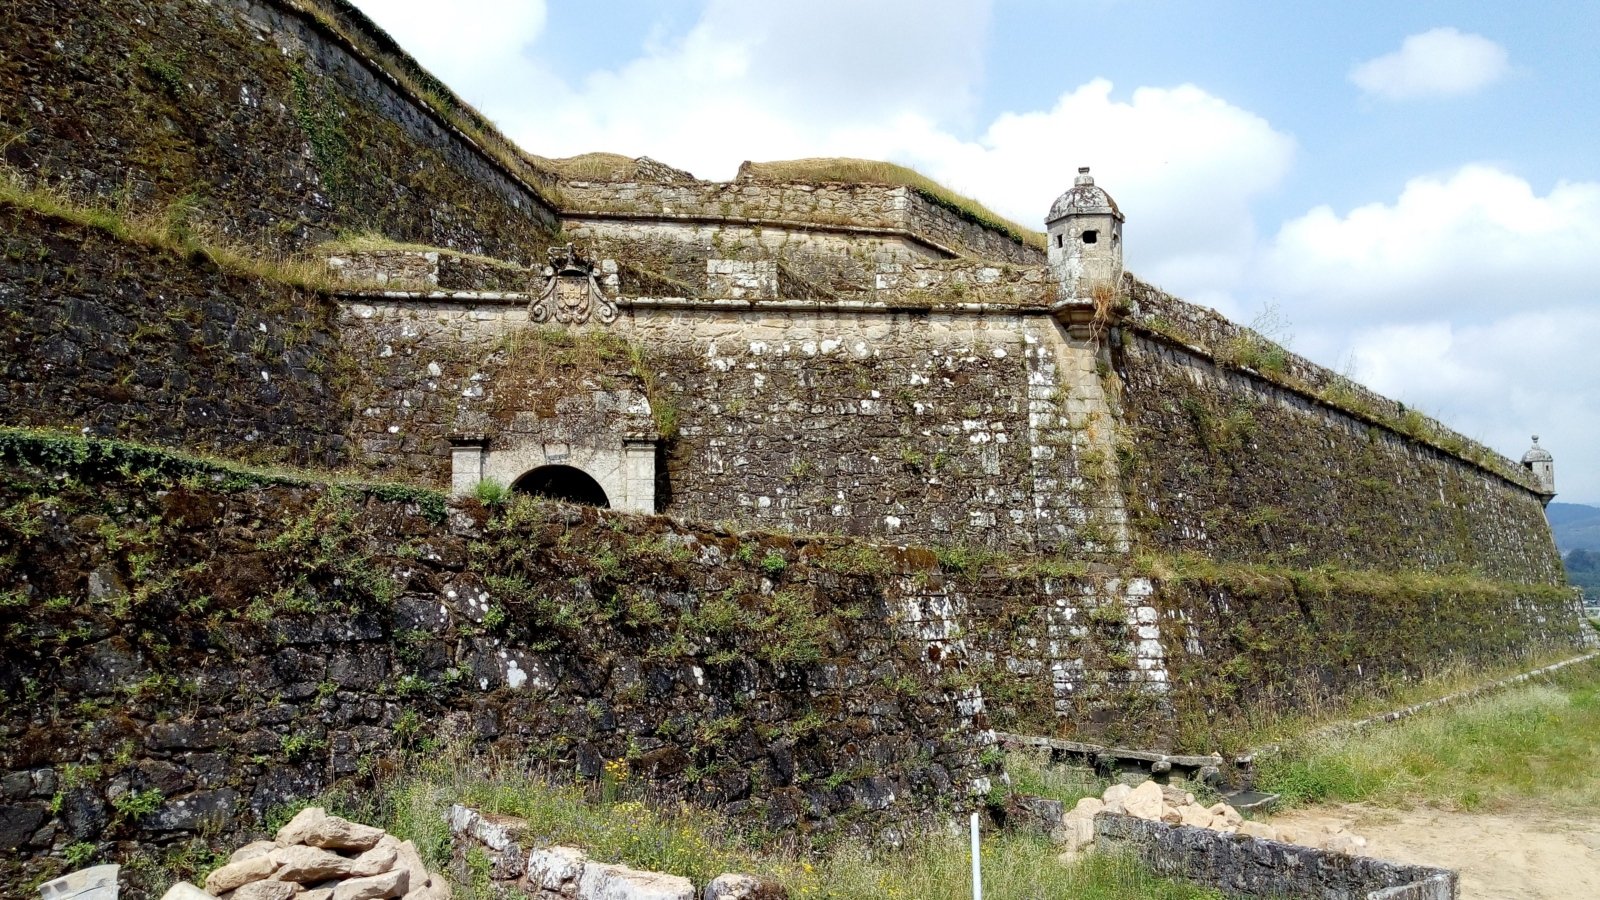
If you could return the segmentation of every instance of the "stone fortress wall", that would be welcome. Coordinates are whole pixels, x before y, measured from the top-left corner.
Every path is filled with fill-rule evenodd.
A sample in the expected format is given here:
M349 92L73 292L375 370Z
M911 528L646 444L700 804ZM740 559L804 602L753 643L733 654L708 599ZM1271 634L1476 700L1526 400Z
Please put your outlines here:
M905 185L773 183L748 178L725 183L678 179L668 183L563 181L561 187L565 205L563 215L570 233L603 238L614 234L627 223L720 225L761 232L834 233L849 242L875 239L893 246L895 257L945 259L961 256L1025 265L1043 262L1043 251L971 220Z
M343 0L133 0L114 9L66 0L32 0L13 5L0 41L0 150L5 164L28 179L117 206L181 217L191 230L255 249L295 250L349 232L374 231L394 239L525 261L537 258L559 219L539 176L504 139Z
M1034 248L901 187L697 182L649 167L633 181L580 184L510 150L353 10L333 0L150 0L98 7L39 0L0 39L0 122L26 133L3 150L27 182L63 186L105 207L163 210L159 236L107 217L0 203L4 426L59 427L226 456L335 469L454 493L558 466L587 473L616 508L674 518L612 517L569 509L515 537L536 549L491 571L461 549L471 502L425 523L386 487L364 510L391 531L352 537L353 558L401 587L376 623L317 570L330 607L263 576L218 595L148 571L149 547L200 553L214 538L240 573L288 565L294 530L194 531L191 517L323 516L312 487L239 496L233 475L165 470L103 487L123 508L56 517L98 473L37 477L39 497L8 497L0 564L8 568L6 679L0 836L41 866L111 810L126 777L166 798L153 819L120 822L131 847L173 845L225 789L236 811L262 797L298 797L394 752L407 709L461 713L481 740L521 749L576 735L551 758L578 766L627 751L626 732L660 725L617 715L644 696L707 694L723 719L744 714L752 691L776 704L843 684L869 690L872 708L829 707L806 766L836 797L783 794L794 766L773 740L811 727L813 711L788 705L733 742L716 802L747 811L782 794L797 823L875 815L888 792L925 812L954 784L981 778L969 752L988 725L1191 750L1229 717L1341 698L1385 677L1534 656L1578 643L1582 629L1539 509L1549 490L1520 467L1212 315L1129 278L1111 286L1070 284ZM76 721L86 744L38 732L41 711L191 680L216 662L207 651L294 653L293 672L222 668L277 690L216 735L205 729L237 712L202 683L198 700L159 693L132 720ZM607 625L590 657L570 655L535 735L507 727L526 712L506 660L525 676L579 638L528 585L574 575L639 620ZM365 229L398 243L376 250L327 249L358 282L340 288L205 249L212 238L290 250ZM843 614L797 658L714 672L688 658L759 658L771 642L737 612L695 607L721 597L779 616ZM181 594L218 600L228 617L255 607L273 631L214 648L209 627L170 614ZM55 612L115 606L154 597L133 624L96 612L86 632ZM127 510L161 511L175 493L193 502L148 536ZM90 451L53 449L6 465L48 472ZM111 775L102 747L127 741L140 774ZM161 732L193 708L202 743ZM231 784L222 753L265 758ZM577 260L548 256L559 224L575 239ZM4 549L39 539L68 549L23 555ZM691 647L676 621L712 629ZM48 814L58 792L84 816ZM510 619L485 626L490 601ZM593 554L574 560L574 531Z

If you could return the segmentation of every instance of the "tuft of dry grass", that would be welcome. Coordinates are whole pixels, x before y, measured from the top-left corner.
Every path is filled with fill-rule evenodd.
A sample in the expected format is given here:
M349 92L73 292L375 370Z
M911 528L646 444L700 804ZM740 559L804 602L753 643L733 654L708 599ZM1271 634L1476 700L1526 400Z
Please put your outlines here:
M1046 236L999 214L975 199L951 190L912 168L888 162L848 158L808 158L794 160L744 163L740 170L740 178L775 183L791 182L812 183L876 184L909 187L927 199L982 225L1004 233L1021 243L1040 250L1046 248Z
M571 157L561 158L534 157L538 165L565 179L575 181L622 182L638 180L640 168L636 159L620 154L605 152L592 152Z
M579 846L596 859L685 876L701 888L721 872L748 872L769 876L784 885L792 898L892 898L896 900L960 900L971 896L968 847L964 833L930 831L911 835L899 849L878 851L850 843L808 853L792 848L792 840L751 830L710 810L648 799L630 777L625 760L610 762L598 784L578 784L523 765L471 755L449 746L420 757L373 793L327 799L322 802L351 817L377 824L416 843L432 868L443 869L451 841L442 815L451 803L463 803L486 812L515 816L527 821L530 844ZM1128 858L1095 854L1068 866L1055 859L1060 849L1042 836L994 832L983 840L984 893L995 900L1030 900L1042 897L1072 897L1090 900L1216 900L1217 892L1158 878ZM474 876L459 891L468 900L493 896L488 878Z
M215 240L189 224L188 208L180 201L161 210L133 211L104 205L28 179L10 167L0 166L0 204L102 232L119 241L164 251L193 260L204 260L230 274L270 281L318 293L363 285L337 278L321 258L281 255L264 248L244 248Z

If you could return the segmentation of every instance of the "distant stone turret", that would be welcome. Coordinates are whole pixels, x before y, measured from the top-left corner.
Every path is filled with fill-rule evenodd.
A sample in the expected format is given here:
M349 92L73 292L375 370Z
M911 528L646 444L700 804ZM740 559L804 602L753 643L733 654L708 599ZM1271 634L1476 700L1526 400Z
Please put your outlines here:
M1115 288L1122 276L1122 229L1124 218L1117 205L1107 192L1096 185L1088 167L1080 167L1073 187L1055 201L1046 219L1049 263L1061 287L1063 299L1084 299L1094 296L1096 286Z
M1542 489L1545 503L1555 496L1555 487L1553 457L1547 450L1539 446L1539 437L1535 434L1532 438L1533 445L1524 455L1521 461L1523 466L1531 471Z

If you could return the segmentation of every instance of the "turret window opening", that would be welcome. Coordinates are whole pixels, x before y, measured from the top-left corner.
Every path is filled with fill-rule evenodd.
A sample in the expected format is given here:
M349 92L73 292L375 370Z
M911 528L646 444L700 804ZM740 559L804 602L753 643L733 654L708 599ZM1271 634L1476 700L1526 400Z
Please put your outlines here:
M1082 242L1085 244L1096 244L1098 240L1098 230L1085 230L1082 235Z
M1056 245L1059 249L1064 246L1064 236L1058 233L1055 237Z

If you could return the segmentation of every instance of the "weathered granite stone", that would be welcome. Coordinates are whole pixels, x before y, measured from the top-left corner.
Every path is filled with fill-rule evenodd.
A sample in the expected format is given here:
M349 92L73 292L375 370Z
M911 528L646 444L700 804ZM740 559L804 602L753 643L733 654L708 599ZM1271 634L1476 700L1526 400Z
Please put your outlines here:
M188 882L181 881L174 884L161 895L161 900L213 900L213 895Z
M585 865L578 882L577 898L584 900L695 900L693 885L689 880L680 876L636 870L625 866L588 861Z
M229 900L289 900L293 897L301 896L299 886L292 882L274 880L253 881L241 886L229 896Z
M42 826L48 817L46 811L40 807L7 805L0 807L0 850L13 850L26 844L31 836Z
M214 895L218 895L233 890L248 883L268 878L278 869L278 864L269 856L264 854L246 857L229 863L213 871L207 876L204 886L206 891Z
M327 850L299 845L278 848L270 853L266 858L276 864L278 868L274 875L278 880L309 884L336 878L345 878L351 873L352 860Z
M249 843L238 848L229 856L229 862L234 863L265 856L280 846L272 841L263 840Z
M769 879L753 875L728 873L717 876L705 888L701 900L787 900L789 894L781 885Z
M302 810L278 831L275 837L279 844L300 844L334 850L366 851L375 847L384 835L383 829L352 822L344 818L327 814L324 808L309 807Z
M404 869L396 870L364 877L352 877L342 882L334 889L333 900L384 900L405 895L409 887L410 873Z

